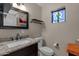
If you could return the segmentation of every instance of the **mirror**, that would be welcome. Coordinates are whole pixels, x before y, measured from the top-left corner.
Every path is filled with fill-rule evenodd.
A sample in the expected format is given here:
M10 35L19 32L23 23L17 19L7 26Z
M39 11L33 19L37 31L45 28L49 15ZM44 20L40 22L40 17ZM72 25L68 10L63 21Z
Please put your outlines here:
M8 3L4 3L3 5L2 3L3 10L1 11L0 12L2 12L2 14L0 14L1 15L0 20L1 21L0 24L0 28L15 28L24 29L28 29L28 12L24 11L14 7L12 7L12 4Z

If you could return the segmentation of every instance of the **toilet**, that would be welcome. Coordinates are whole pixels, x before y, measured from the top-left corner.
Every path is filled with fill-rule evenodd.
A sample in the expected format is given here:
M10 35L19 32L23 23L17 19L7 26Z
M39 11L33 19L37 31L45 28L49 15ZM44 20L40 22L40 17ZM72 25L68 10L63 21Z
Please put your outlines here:
M39 37L34 39L39 40L38 45L38 55L41 56L53 56L54 55L54 51L50 48L46 46L43 46L43 37Z

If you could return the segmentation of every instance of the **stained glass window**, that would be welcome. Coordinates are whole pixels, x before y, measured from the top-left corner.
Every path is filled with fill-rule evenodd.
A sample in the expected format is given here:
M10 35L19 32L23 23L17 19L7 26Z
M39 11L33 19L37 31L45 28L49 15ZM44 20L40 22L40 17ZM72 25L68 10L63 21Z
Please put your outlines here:
M66 16L65 12L65 8L60 9L55 11L52 11L52 23L58 23L66 21L65 20L65 16Z

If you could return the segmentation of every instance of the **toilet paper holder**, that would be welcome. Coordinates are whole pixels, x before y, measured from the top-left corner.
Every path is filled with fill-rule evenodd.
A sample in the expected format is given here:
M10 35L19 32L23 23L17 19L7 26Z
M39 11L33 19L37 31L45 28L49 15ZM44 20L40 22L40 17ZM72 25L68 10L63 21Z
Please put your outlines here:
M59 48L59 43L55 43L52 45L56 48Z

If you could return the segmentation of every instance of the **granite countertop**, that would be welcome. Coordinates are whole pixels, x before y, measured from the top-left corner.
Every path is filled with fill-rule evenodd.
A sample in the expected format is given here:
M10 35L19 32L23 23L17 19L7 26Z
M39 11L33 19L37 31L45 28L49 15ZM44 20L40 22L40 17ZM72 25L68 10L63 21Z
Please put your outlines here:
M10 48L6 45L14 42L17 42L15 41L8 41L0 43L0 56L11 53L11 52L21 49L25 47L27 47L33 44L38 42L39 40L40 39L35 39L29 38L31 39L27 38L26 39L18 40L17 41L29 40L31 42L27 43L24 43L24 44L13 47Z

